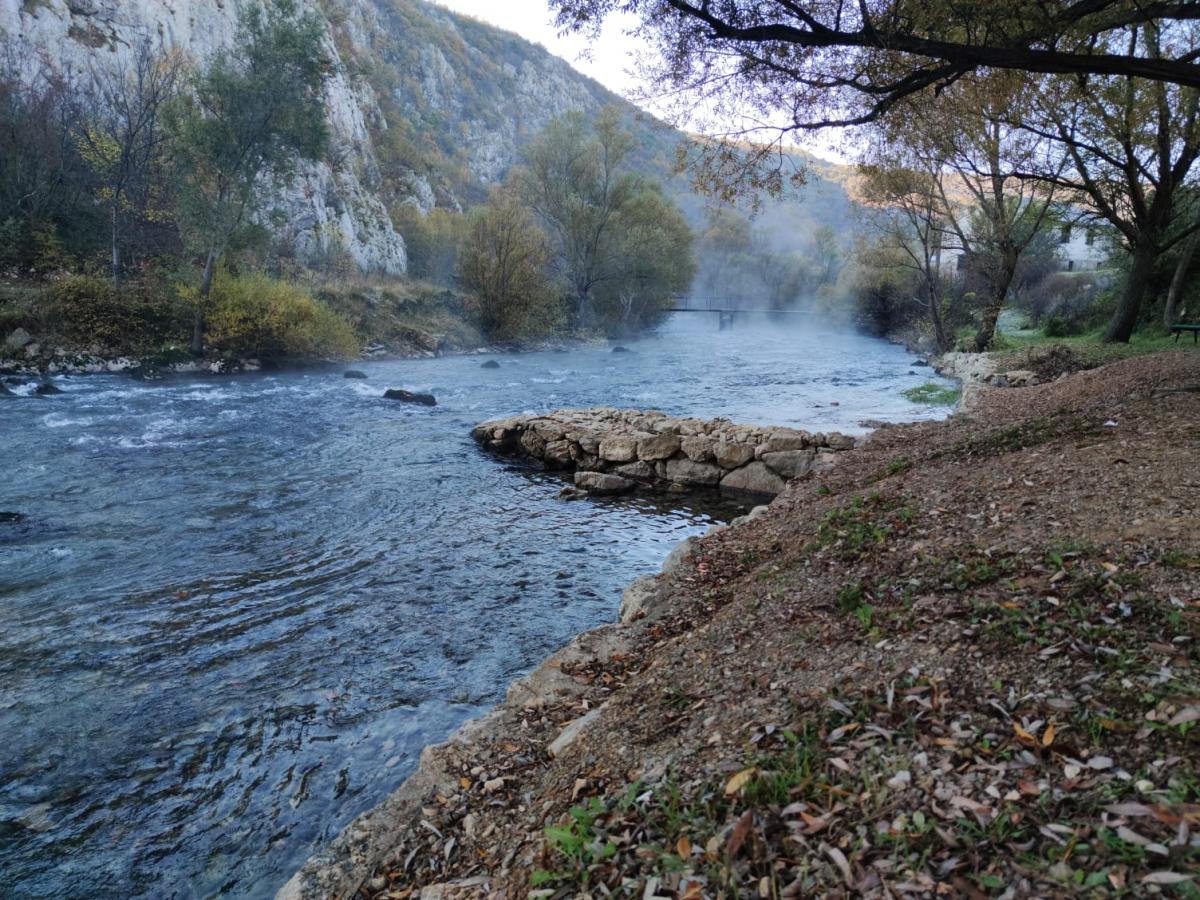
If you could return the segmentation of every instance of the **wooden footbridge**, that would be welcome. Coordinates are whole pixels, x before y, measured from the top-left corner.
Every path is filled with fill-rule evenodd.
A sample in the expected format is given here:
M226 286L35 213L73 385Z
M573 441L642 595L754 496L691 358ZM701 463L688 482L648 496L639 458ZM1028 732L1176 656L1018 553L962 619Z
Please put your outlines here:
M803 311L798 309L780 309L751 306L743 298L733 297L702 297L682 296L672 298L668 309L673 312L702 313L713 314L719 316L719 327L723 330L732 326L737 316L787 314L797 314Z

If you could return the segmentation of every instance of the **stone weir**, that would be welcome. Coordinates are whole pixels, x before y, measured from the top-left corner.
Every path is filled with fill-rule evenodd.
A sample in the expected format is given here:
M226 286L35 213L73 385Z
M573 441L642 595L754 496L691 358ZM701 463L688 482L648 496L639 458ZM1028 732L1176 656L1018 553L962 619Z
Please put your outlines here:
M487 449L507 456L521 456L541 463L548 469L574 473L575 488L564 489L568 497L575 491L601 495L623 494L648 485L678 491L696 488L719 488L723 493L774 496L782 491L788 480L828 467L838 452L854 448L855 438L839 433L821 434L786 428L734 424L726 419L705 420L672 418L660 412L595 408L558 411L541 416L521 416L485 422L474 428L473 437Z

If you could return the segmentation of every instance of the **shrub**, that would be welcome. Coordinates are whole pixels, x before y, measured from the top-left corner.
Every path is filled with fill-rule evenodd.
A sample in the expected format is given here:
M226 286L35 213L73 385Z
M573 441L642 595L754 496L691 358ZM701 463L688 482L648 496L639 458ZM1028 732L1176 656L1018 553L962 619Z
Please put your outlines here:
M158 345L167 340L176 340L184 330L184 321L179 308L170 296L142 285L129 285L118 292L108 280L93 276L77 275L63 278L47 290L42 313L46 329L58 332L70 342L81 345L98 345L102 348L117 351L139 350Z
M1044 318L1042 330L1045 337L1052 338L1061 338L1082 334L1084 329L1082 323L1077 320L1055 313Z
M349 323L298 286L261 275L245 275L237 277L219 274L214 284L211 299L211 311L207 318L209 344L216 350L245 358L256 358L267 362L293 359L346 358L358 354L359 342Z

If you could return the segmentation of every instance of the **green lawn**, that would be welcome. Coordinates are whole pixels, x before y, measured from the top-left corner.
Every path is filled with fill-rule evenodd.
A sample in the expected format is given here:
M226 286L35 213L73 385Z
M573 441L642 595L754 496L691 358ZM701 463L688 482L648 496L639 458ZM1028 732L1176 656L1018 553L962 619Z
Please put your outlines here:
M1102 342L1103 329L1081 335L1066 337L1047 337L1039 332L1002 335L993 354L1001 370L1023 368L1030 358L1053 346L1067 347L1080 363L1079 368L1091 368L1127 358L1185 346L1184 339L1176 344L1174 337L1157 330L1135 333L1128 344L1106 344Z

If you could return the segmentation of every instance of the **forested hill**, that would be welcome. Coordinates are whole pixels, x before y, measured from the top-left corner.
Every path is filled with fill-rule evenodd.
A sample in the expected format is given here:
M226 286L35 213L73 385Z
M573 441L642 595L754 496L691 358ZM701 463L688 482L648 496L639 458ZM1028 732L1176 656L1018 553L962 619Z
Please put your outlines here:
M328 24L328 46L335 63L326 90L333 141L326 161L308 166L291 186L281 189L273 222L277 238L293 245L301 258L345 251L363 271L402 273L408 264L403 236L416 209L425 214L435 208L462 210L476 204L520 157L522 147L555 117L575 109L592 116L610 104L622 108L638 140L637 168L669 180L680 134L653 120L543 48L497 28L419 0L303 0L318 7ZM128 55L147 40L164 42L201 61L231 43L242 0L220 3L203 0L15 0L0 6L0 34L8 62L25 79L56 77L80 80ZM809 202L794 210L804 221L779 230L802 236L814 222L843 222L849 206L840 187L827 182L810 190ZM694 225L703 213L698 203L687 203ZM683 193L684 183L676 179L672 193Z

